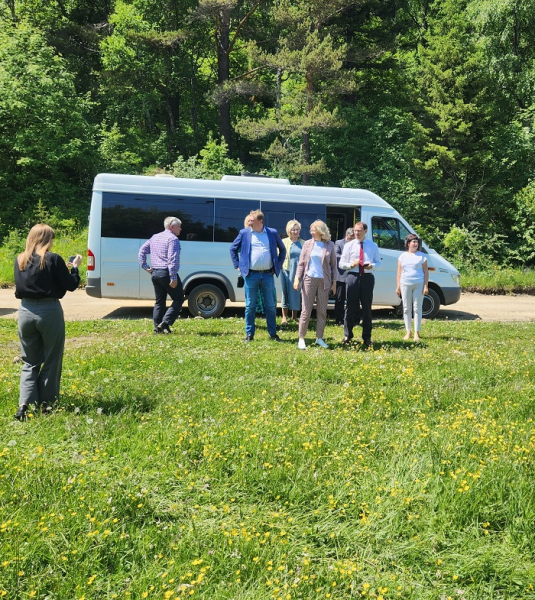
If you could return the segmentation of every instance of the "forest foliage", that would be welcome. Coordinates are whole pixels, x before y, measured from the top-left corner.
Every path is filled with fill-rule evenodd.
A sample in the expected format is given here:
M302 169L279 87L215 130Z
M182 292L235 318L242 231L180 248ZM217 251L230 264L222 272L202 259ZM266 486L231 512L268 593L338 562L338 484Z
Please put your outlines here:
M329 0L163 0L157 3L146 0L0 0L0 195L0 238L35 221L36 212L46 210L55 224L86 225L92 180L97 172L148 173L163 171L190 177L211 177L244 171L289 178L294 183L371 189L396 207L434 247L455 258L457 266L468 268L488 264L527 267L535 265L535 4L527 0Z

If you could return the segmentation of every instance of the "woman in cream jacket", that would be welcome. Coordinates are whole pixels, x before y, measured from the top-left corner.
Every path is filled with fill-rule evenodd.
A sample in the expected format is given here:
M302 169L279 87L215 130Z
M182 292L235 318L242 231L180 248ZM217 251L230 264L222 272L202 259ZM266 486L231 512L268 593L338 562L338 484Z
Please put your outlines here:
M301 287L302 303L302 310L299 325L299 334L298 349L306 349L305 338L309 323L313 306L316 300L316 344L324 348L329 348L323 338L327 315L327 307L330 290L335 294L336 284L337 260L335 246L331 239L329 229L325 223L319 220L312 223L310 230L312 238L304 243L294 281L294 290Z

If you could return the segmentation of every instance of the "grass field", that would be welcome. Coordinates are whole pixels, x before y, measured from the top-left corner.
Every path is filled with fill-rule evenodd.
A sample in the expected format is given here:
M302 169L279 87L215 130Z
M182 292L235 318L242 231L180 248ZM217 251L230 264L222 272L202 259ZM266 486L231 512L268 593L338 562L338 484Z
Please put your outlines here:
M76 234L71 235L65 234L59 234L56 237L51 251L57 253L67 261L69 256L76 254L81 254L83 259L79 272L83 285L86 281L87 239L87 229ZM16 256L25 249L26 238L21 235L11 235L0 248L0 287L10 287L14 285L14 261Z
M373 351L338 346L342 330L329 325L325 337L332 350L296 350L297 328L281 333L288 343L271 343L262 324L253 344L243 345L243 318L212 320L183 319L172 336L153 336L149 320L108 320L68 323L61 404L52 416L36 416L25 423L14 422L20 369L15 321L0 319L0 597L22 599L202 598L207 599L500 599L535 598L535 429L534 424L535 324L490 324L478 322L426 322L421 345L401 341L404 326L397 319L376 322Z
M461 284L464 291L488 294L535 294L535 269L520 269L522 268L511 269L499 268L493 268L461 274Z

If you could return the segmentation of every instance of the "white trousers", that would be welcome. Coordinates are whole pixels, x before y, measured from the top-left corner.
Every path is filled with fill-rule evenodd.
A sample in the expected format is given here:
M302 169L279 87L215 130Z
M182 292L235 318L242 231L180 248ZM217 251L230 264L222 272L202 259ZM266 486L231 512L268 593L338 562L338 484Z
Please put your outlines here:
M414 328L415 332L420 332L422 319L423 295L423 282L412 284L400 284L403 306L403 312L406 331L412 331L411 322L412 315L414 315Z

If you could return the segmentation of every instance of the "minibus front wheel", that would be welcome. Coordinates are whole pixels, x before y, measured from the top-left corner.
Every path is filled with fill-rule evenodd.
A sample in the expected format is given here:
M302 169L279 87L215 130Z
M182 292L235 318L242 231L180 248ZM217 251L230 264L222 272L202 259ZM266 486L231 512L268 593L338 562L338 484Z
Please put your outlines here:
M440 295L433 289L429 287L428 294L424 298L423 303L422 314L423 318L430 319L435 318L439 311L441 303ZM394 313L397 318L403 318L403 304L401 303L397 306L393 307Z
M226 301L224 294L217 286L205 283L197 286L188 293L188 308L192 316L200 316L204 318L218 318L223 312L225 307Z
M423 318L430 319L434 319L439 311L441 302L439 294L433 289L429 287L428 292L424 297L422 313Z

